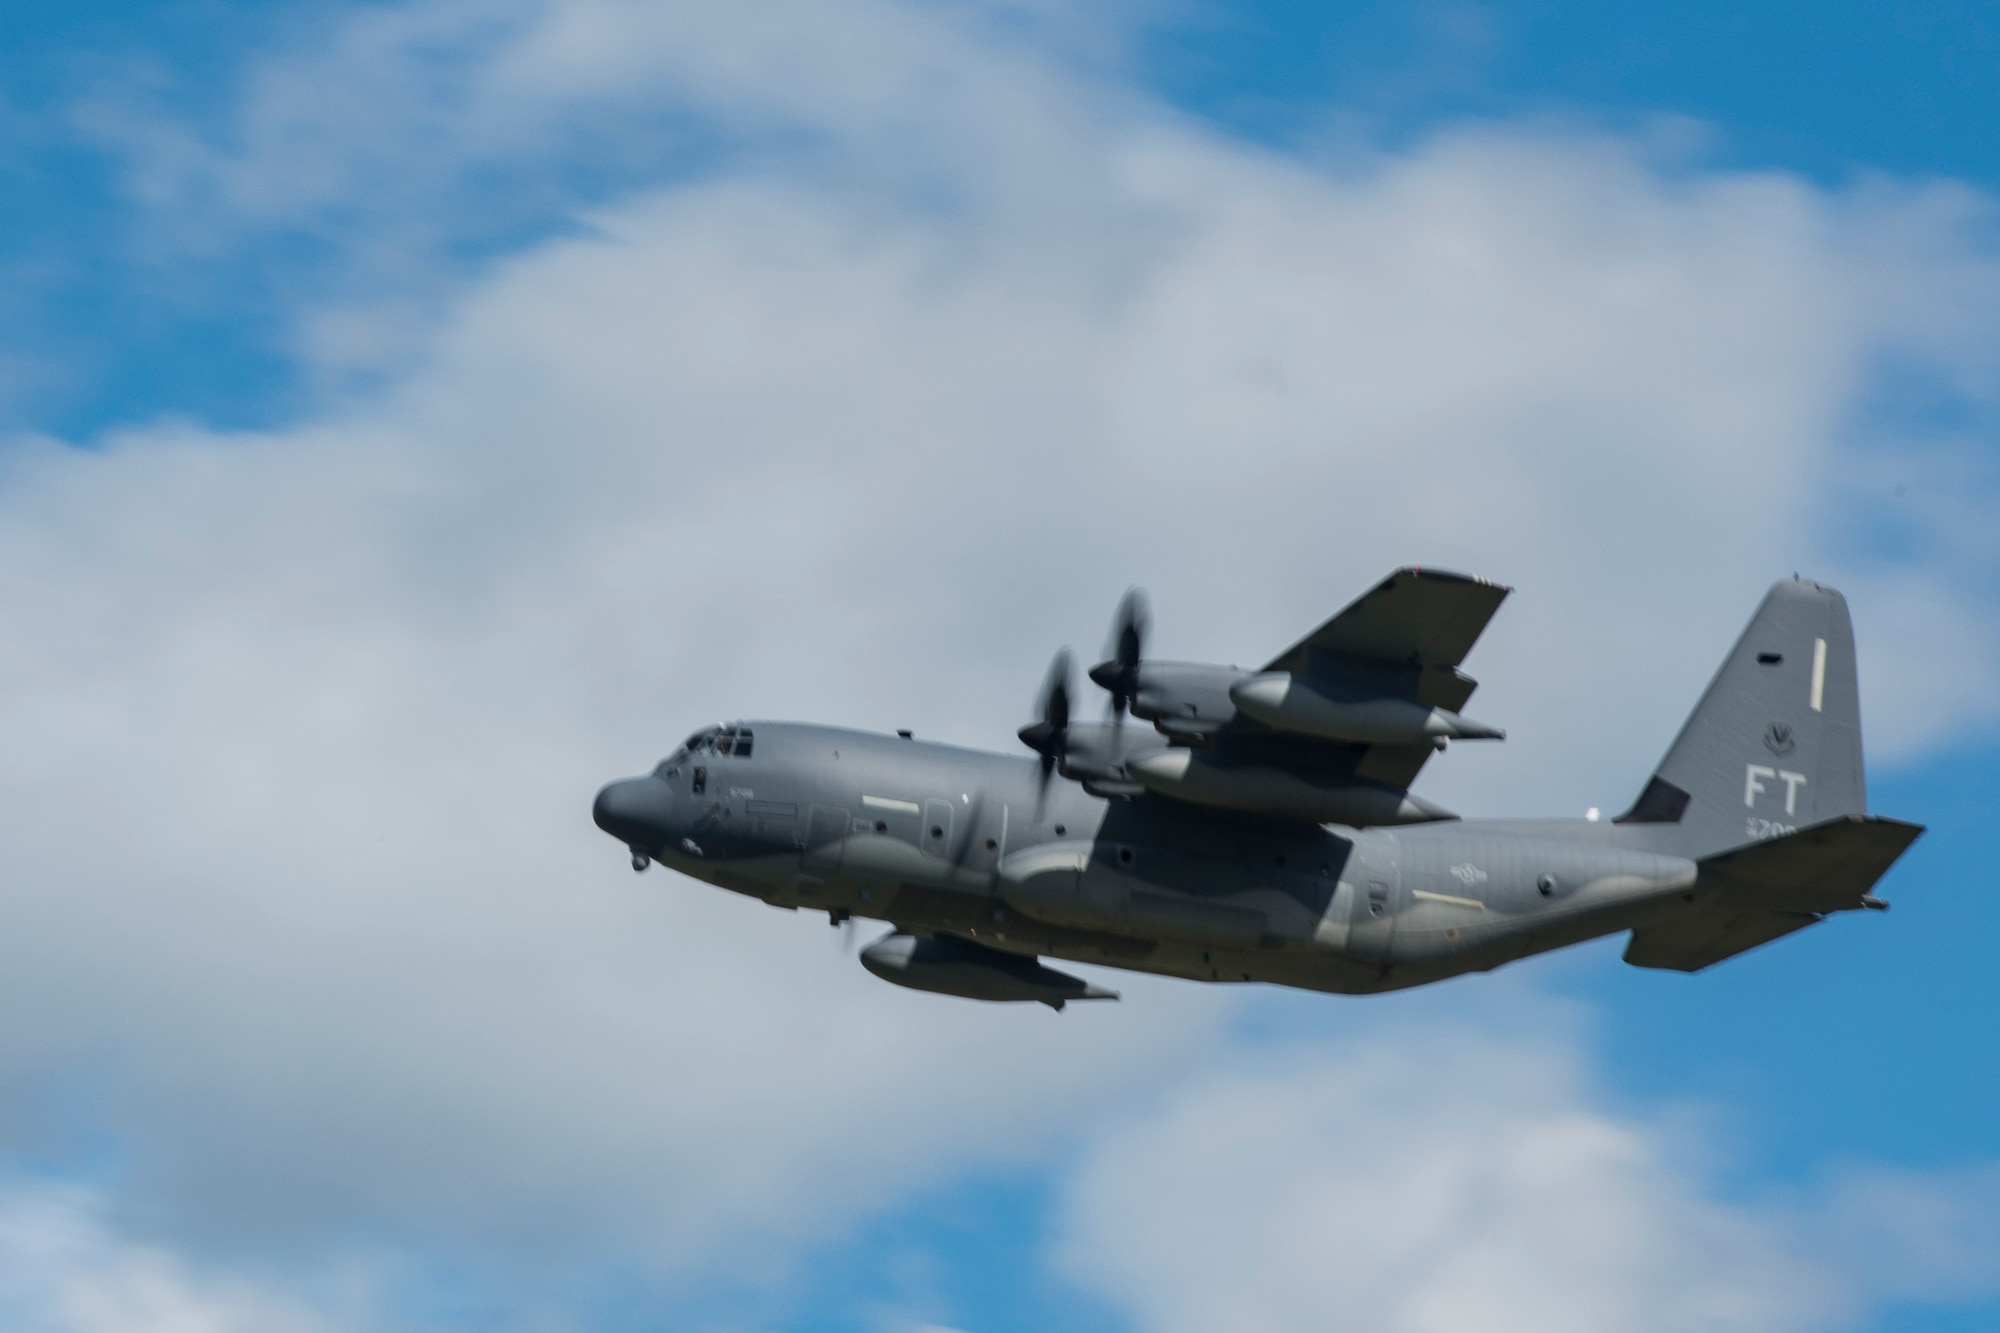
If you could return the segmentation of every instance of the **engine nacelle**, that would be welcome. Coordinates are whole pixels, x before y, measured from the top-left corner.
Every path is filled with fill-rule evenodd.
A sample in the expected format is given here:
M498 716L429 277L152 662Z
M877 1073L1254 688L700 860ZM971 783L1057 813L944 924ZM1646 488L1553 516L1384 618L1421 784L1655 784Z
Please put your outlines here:
M1277 730L1330 739L1362 743L1437 743L1457 739L1504 739L1504 732L1442 708L1395 696L1339 700L1321 692L1299 677L1285 672L1269 672L1238 680L1228 689L1231 702L1245 714Z
M1118 993L1090 985L1079 978L1042 966L1035 958L1005 953L953 936L941 935L923 938L896 931L860 951L860 963L873 974L889 982L913 989L993 1002L1041 1002L1059 1011L1070 1000L1119 999Z
M1111 796L1133 796L1144 790L1125 773L1125 760L1130 753L1157 748L1160 738L1146 728L1105 723L1071 722L1068 727L1061 765L1062 774L1082 783L1095 794Z
M1138 667L1135 690L1130 707L1133 714L1172 732L1205 735L1219 730L1235 717L1237 709L1230 696L1230 688L1246 674L1237 667L1177 662L1144 662Z
M1132 778L1159 794L1201 805L1323 823L1334 823L1356 827L1407 824L1457 818L1448 811L1409 793L1366 781L1321 782L1282 768L1250 764L1222 764L1190 749L1175 747L1130 756L1125 767Z

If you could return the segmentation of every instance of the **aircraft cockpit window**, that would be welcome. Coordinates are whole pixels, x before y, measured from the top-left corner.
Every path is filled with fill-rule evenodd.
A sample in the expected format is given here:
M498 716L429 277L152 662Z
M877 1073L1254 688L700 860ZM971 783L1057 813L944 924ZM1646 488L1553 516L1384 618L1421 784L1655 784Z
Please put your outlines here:
M755 738L752 729L730 727L725 728L710 728L691 736L681 749L667 763L676 765L690 756L707 755L731 756L739 759L751 757Z

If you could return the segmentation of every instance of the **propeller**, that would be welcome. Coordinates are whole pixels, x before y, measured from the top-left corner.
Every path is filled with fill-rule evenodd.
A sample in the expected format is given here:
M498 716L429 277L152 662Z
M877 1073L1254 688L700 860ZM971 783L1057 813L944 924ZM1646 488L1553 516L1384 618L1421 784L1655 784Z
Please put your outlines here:
M1045 791L1051 774L1065 756L1070 715L1070 696L1073 661L1068 648L1058 650L1048 669L1038 699L1037 709L1040 719L1021 728L1017 734L1022 741L1041 756L1041 784Z
M1110 692L1113 717L1120 723L1138 689L1138 677L1145 639L1150 629L1150 614L1147 597L1142 588L1135 586L1127 591L1118 605L1111 634L1107 642L1108 659L1089 669L1091 680Z

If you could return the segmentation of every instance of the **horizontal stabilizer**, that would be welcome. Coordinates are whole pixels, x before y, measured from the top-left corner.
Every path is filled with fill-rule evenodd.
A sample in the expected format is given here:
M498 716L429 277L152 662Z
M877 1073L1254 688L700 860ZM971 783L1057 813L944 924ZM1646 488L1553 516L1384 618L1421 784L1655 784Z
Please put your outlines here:
M1752 844L1700 861L1701 880L1716 879L1770 907L1822 913L1862 907L1861 899L1924 830L1922 826L1876 816L1848 815L1775 839Z
M1823 918L1816 914L1771 911L1753 907L1732 910L1721 904L1712 904L1693 910L1683 919L1634 931L1623 957L1626 962L1638 967L1694 972L1798 930L1819 923Z
M1862 908L1872 887L1924 829L1920 826L1880 817L1848 815L1769 841L1751 844L1701 861L1695 900L1683 915L1635 930L1623 958L1635 966L1693 972L1820 921L1827 913Z

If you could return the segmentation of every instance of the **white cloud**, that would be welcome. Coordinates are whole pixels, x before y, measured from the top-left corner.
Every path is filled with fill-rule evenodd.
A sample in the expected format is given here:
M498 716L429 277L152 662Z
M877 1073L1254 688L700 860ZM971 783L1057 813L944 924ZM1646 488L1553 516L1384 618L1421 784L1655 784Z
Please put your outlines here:
M1793 1201L1737 1202L1708 1186L1680 1127L1611 1108L1590 1085L1573 1048L1435 1028L1412 1028L1340 1045L1296 1046L1180 1086L1153 1114L1100 1136L1072 1188L1056 1261L1075 1280L1129 1312L1146 1333L1226 1327L1249 1333L1289 1330L1448 1333L1827 1329L1851 1326L1883 1299L1947 1299L1990 1288L2000 1269L1991 1167L1959 1178L1888 1173L1840 1182Z
M1576 812L1630 796L1769 578L1850 559L1824 514L1859 385L1891 353L1984 384L1996 365L1991 312L1961 308L1997 271L1971 223L1931 195L1829 194L1785 177L1664 170L1623 142L1487 128L1331 171L1213 136L1018 48L996 56L955 11L799 7L805 26L580 2L520 9L488 30L449 4L371 11L258 76L235 139L191 147L229 217L290 217L529 144L582 96L814 128L816 152L758 153L596 211L583 234L535 246L465 288L383 388L268 436L158 426L72 448L17 444L0 479L0 797L9 819L0 847L0 1123L27 1142L49 1070L115 1069L107 1116L132 1158L116 1198L201 1243L310 1251L366 1232L564 1261L782 1264L798 1242L947 1173L1024 1157L1213 1048L1228 1012L1219 992L1128 984L1123 1007L1055 1017L892 992L834 955L823 928L655 874L636 881L585 815L596 783L649 763L686 729L724 715L806 716L1009 747L1049 649L1065 638L1091 648L1126 581L1154 587L1161 654L1256 661L1403 560L1461 566L1520 586L1470 667L1489 682L1476 710L1516 739L1445 756L1430 789L1476 813ZM1983 608L1927 557L1889 571L1929 595L1923 633L1942 648L1980 641ZM1876 737L1910 749L1940 730L1894 657L1865 683ZM1636 1141L1579 1122L1580 1170L1653 1182ZM1673 1227L1715 1246L1698 1200ZM1991 685L1954 703L1983 723ZM1757 1295L1724 1272L1715 1299Z
M883 193L936 204L938 186L974 194L1043 177L1058 160L1089 171L1097 102L1120 95L1111 84L1070 74L1077 63L1098 65L1123 42L1121 21L1020 4L929 6L889 0L788 0L754 10L705 0L427 0L417 3L302 10L274 26L279 36L219 98L160 69L99 87L72 109L81 134L123 161L126 190L145 210L135 243L169 270L191 258L258 255L264 278L292 300L313 293L295 345L324 372L393 370L426 331L467 254L494 254L525 235L563 226L580 199L605 199L658 179L732 173L756 164L798 174L867 175ZM188 116L174 99L222 105ZM959 170L974 155L978 174Z

